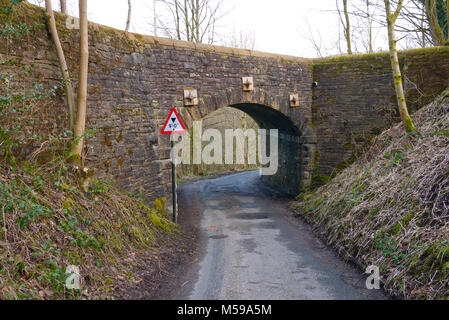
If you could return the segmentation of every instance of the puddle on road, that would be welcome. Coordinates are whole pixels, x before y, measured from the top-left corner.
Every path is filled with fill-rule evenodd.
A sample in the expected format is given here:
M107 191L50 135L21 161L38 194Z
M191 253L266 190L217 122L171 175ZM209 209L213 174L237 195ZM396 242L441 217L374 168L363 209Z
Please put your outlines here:
M229 215L229 218L235 219L250 220L257 220L268 219L268 216L262 213L236 213L238 214L233 214Z
M217 235L211 236L208 238L215 239L221 239L228 238L228 236L223 234L221 235Z
M276 229L278 228L275 223L269 222L262 222L255 225L256 228L265 229Z
M209 206L209 209L214 210L216 210L221 211L230 209L230 206L226 205L221 205L219 206Z
M245 252L250 252L250 253L254 252L257 247L257 245L253 238L249 238L251 239L246 239L240 240L238 241L241 246L247 251Z
M257 200L253 198L255 197L249 197L239 196L235 196L235 199L240 202L245 203L253 203Z
M237 205L242 208L255 208L260 207L255 203L244 203Z

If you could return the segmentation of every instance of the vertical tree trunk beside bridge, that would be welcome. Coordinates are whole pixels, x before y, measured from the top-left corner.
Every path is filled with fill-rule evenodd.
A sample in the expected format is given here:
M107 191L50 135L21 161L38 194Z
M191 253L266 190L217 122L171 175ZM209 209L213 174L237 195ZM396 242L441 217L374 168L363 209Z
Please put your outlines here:
M79 0L80 20L80 56L79 79L78 90L77 113L77 117L74 128L74 143L72 144L71 151L72 156L77 159L81 159L84 142L86 116L87 102L87 87L88 65L89 54L88 39L88 31L87 8L87 0Z
M131 0L128 0L128 13L126 25L125 31L128 32L130 27L131 20L131 16L132 8Z
M67 7L66 0L60 0L60 3L61 13L67 14Z
M350 18L349 20L348 5L347 0L343 0L344 7L344 11L346 23L345 30L345 35L347 46L347 48L348 54L352 54L351 39Z
M402 8L403 0L399 0L398 5L394 13L391 12L391 7L390 0L384 0L385 4L389 43L390 58L391 62L395 88L397 99L398 106L400 115L406 131L409 133L414 132L416 129L414 125L408 112L404 91L403 87L402 78L396 46L396 42L394 32L394 26L398 16Z
M67 98L67 102L69 115L70 129L72 129L74 125L74 110L75 102L73 90L69 73L68 68L65 57L58 34L55 21L54 14L52 8L51 0L47 0L45 1L48 20L48 27L54 43L62 75L64 79L66 91ZM61 3L61 8L63 8L62 5L62 0Z

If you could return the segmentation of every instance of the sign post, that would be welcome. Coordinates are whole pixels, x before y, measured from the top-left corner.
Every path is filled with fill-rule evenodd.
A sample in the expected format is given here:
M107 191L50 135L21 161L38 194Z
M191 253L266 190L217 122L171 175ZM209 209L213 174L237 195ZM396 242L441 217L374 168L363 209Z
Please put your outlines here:
M173 208L173 222L176 223L177 223L177 191L176 172L176 166L174 161L172 159L172 165L171 163L172 169L172 188ZM172 151L174 147L174 143L171 139L171 149Z
M186 132L186 129L183 124L180 117L177 113L175 108L172 108L168 117L162 129L161 134L170 134L168 135L177 134L182 134ZM173 151L174 147L174 143L172 139L170 139L171 142L170 147L171 145L172 165L172 181L173 215L173 222L177 224L177 194L176 173L176 167L175 158L176 156Z

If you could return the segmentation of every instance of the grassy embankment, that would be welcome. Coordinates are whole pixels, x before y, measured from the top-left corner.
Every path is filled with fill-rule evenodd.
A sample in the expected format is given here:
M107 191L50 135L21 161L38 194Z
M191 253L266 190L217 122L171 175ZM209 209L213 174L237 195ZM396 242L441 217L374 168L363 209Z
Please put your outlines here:
M177 228L165 219L165 199L156 200L153 209L145 205L142 198L121 192L111 182L103 180L94 180L88 193L78 186L73 166L60 163L43 167L28 163L15 167L0 165L0 200L1 206L0 231L0 299L106 299L115 297L115 288L132 286L139 281L132 272L140 253L151 251L152 247L162 236L177 234ZM65 285L66 277L66 267L72 265L79 266L81 278L81 290L67 290Z
M348 168L342 172L327 184L314 191L301 193L292 206L298 215L314 225L321 236L345 258L354 262L364 269L371 264L379 266L384 288L394 296L412 299L449 299L449 90L446 90L437 100L414 114L412 118L420 134L413 136L406 135L401 123L381 134L367 152Z

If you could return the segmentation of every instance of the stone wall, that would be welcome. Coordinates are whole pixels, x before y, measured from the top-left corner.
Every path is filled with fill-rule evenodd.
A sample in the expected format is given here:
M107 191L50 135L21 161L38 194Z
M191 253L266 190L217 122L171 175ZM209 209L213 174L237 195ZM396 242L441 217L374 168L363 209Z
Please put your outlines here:
M317 149L314 156L314 175L329 175L337 168L343 168L346 162L354 156L355 152L376 135L391 125L392 121L398 121L397 106L389 58L387 53L334 57L314 60L314 79L318 84L313 93L313 124L317 138ZM418 49L400 52L400 62L404 77L404 83L408 105L411 112L431 101L449 85L449 47L437 47L435 48Z

